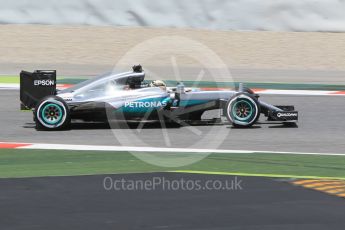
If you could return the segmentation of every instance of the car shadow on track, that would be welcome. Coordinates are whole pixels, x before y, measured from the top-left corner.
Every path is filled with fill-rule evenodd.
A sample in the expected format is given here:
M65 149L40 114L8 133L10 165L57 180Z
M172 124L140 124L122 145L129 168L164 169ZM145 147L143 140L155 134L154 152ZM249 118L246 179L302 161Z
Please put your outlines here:
M87 123L82 122L78 123L72 123L71 128L72 129L77 129L81 130L86 129L149 129L174 128L178 128L182 127L178 124L170 123L166 123L162 128L162 125L158 122L154 122L146 123L142 125L141 126L139 122L132 122L110 123L112 124L106 123Z
M87 130L108 129L138 129L140 124L139 122L133 122L116 124L112 124L100 122L73 122L69 130ZM181 128L182 126L178 124L174 123L166 123L163 128L162 125L158 122L153 122L151 123L145 123L144 125L140 126L140 129L160 129L165 128L169 129L176 128ZM27 123L22 127L24 128L31 129L35 129L35 123ZM65 130L54 130L57 131L67 131Z
M230 125L228 128L233 129L257 129L264 128L263 125L268 125L268 128L298 128L298 125L295 123L288 123L284 124L280 123L276 123L262 122L257 123L257 124L250 127L234 127Z
M268 126L268 128L298 128L298 125L295 123L290 123L288 124L277 124Z
M258 125L254 125L250 127L238 127L230 126L226 128L237 130L246 129L261 129L262 127Z
M73 122L71 125L70 130L86 130L109 129L178 129L188 125L184 123L184 125L172 122L167 122L163 125L159 122L145 122L144 124L139 122L116 122L110 124L101 122ZM246 128L242 128L234 127L227 123L223 124L219 123L189 123L188 126L225 126L230 129L258 129L262 128L262 125L269 124L268 128L296 128L299 126L296 124L288 124L290 125L282 124L262 123ZM34 129L36 124L32 123L27 123L22 127L25 128Z

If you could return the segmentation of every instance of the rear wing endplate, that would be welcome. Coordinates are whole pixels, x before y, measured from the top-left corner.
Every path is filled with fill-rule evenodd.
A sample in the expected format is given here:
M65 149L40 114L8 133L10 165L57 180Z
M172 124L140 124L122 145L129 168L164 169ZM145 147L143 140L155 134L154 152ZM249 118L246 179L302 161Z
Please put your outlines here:
M56 95L56 70L37 70L33 72L21 71L20 76L20 94L21 110L29 110L35 107L38 102L44 97L50 95Z

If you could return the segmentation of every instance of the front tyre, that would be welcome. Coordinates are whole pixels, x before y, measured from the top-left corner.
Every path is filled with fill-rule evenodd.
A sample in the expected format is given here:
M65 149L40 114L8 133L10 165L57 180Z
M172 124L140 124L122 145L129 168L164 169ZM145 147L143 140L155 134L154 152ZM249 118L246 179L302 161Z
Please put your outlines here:
M260 105L256 97L253 95L246 93L242 93L242 92L236 94L230 98L225 107L224 111L228 120L231 122L234 127L251 127L259 119L260 113Z
M56 130L69 129L71 120L70 113L68 106L64 100L56 96L47 96L40 101L37 105L34 112L34 118L36 125L36 130Z

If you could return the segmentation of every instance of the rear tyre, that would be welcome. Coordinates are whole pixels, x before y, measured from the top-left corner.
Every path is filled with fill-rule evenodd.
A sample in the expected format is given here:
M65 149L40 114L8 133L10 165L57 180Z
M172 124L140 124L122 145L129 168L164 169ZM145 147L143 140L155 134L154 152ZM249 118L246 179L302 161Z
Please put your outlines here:
M34 118L36 125L36 130L62 130L69 129L71 121L70 112L68 106L64 100L56 96L47 96L40 101L37 105L34 111Z
M256 97L253 95L246 93L241 92L236 94L230 98L226 105L224 109L224 113L226 114L227 119L231 122L234 127L244 128L245 127L250 127L254 124L256 123L259 118L260 114L260 105Z

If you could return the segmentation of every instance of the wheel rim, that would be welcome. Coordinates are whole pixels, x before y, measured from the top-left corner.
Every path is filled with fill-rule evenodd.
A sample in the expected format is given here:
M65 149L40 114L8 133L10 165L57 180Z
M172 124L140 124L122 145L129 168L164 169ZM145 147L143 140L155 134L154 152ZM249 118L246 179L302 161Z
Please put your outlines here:
M233 117L237 120L245 122L249 120L252 116L254 111L252 104L246 100L242 100L239 100L234 103L232 111L233 115Z
M43 107L41 115L43 121L48 124L51 125L55 125L59 123L62 120L63 116L62 108L58 105L57 104L49 103Z

